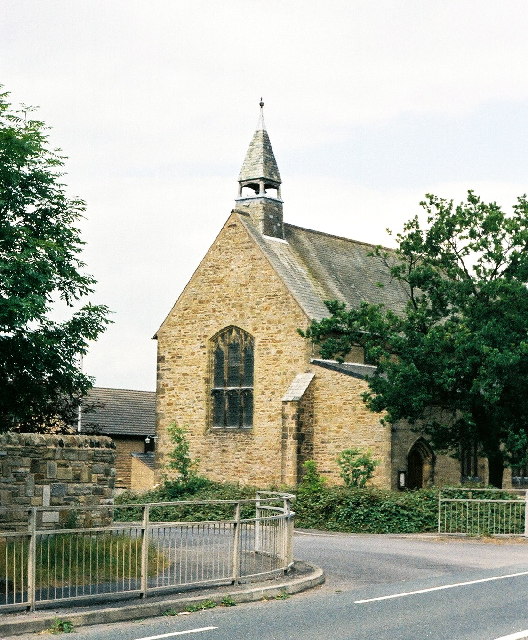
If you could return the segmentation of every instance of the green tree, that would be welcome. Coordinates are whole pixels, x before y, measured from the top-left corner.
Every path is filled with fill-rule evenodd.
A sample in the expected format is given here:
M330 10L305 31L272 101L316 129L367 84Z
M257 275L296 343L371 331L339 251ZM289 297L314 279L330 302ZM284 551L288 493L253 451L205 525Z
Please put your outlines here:
M384 261L394 281L403 285L409 297L404 309L397 311L365 303L356 309L347 309L341 302L327 302L330 318L313 323L304 335L320 346L322 356L343 359L353 345L363 345L369 362L377 366L377 372L368 379L369 389L363 397L369 409L384 413L391 424L405 418L418 430L429 434L436 449L454 452L475 442L488 459L491 483L500 487L507 455L516 455L527 442L528 416L528 206L526 196L519 197L510 214L505 213L496 203L485 203L470 190L466 200L459 204L429 194L421 204L427 213L427 222L422 226L417 216L409 221L397 237L398 247L394 252L378 248L374 253Z
M93 381L79 370L79 355L86 353L89 340L95 340L108 322L106 307L86 304L76 311L71 309L68 320L59 323L50 319L50 312L58 300L71 308L93 290L94 278L81 272L85 266L79 257L83 244L76 224L85 209L85 203L78 199L70 199L66 196L61 171L65 159L58 150L50 149L44 123L30 118L32 109L15 110L8 101L8 94L3 92L0 96L0 430L39 431L69 421L75 407L91 386Z

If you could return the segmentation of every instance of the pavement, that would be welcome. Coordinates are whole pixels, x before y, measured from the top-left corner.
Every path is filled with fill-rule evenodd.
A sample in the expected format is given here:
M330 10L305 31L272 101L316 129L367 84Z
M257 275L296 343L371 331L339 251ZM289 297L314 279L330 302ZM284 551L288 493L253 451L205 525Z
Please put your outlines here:
M228 597L237 604L262 600L280 598L287 594L292 595L315 587L326 581L323 570L313 565L296 560L293 567L287 574L271 579L237 585L227 585L182 591L168 595L122 600L90 606L66 606L42 609L30 612L3 613L0 618L0 638L39 632L49 629L56 619L71 622L74 627L98 624L104 624L165 615L170 611L170 615L175 615L206 601L211 601L220 605L223 599Z

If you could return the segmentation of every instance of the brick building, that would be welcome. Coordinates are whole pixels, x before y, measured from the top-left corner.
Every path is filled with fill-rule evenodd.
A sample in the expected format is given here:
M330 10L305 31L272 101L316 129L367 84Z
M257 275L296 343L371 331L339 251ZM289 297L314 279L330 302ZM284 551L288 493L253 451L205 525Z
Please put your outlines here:
M239 176L239 195L230 216L157 333L158 349L157 409L158 454L157 465L161 467L168 449L167 426L173 423L188 429L192 455L200 460L200 471L209 477L262 485L293 485L298 481L303 461L314 458L320 471L332 482L340 481L336 459L341 450L352 447L368 448L380 462L372 483L380 487L396 488L400 471L406 471L408 486L417 487L444 481L460 482L460 464L451 457L435 455L426 439L402 425L395 429L380 423L380 416L369 412L360 398L366 387L365 377L373 368L365 364L359 348L343 364L318 358L311 345L296 332L307 327L311 319L320 319L328 315L323 300L336 299L356 307L360 302L383 303L396 311L406 302L405 292L399 284L391 281L381 260L370 255L371 245L284 223L279 172L262 116L250 145ZM475 474L486 475L481 461L473 460Z

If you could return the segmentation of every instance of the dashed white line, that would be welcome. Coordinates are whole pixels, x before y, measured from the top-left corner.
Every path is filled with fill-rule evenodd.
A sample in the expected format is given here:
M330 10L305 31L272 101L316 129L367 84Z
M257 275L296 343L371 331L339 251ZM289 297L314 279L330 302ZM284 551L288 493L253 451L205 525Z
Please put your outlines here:
M498 638L494 639L497 640L526 640L528 637L528 630L524 630L526 631L523 631L512 634Z
M163 638L167 638L176 636L202 632L216 629L219 627L211 626L209 627L198 628L182 631L180 631L163 634L146 637L137 639L138 640L158 640Z
M463 586L499 580L526 575L528 575L528 571L492 577L445 585L407 592L403 592L374 598L360 600L353 602L356 604L360 604L391 599L441 590L450 589ZM520 635L519 639L523 637Z

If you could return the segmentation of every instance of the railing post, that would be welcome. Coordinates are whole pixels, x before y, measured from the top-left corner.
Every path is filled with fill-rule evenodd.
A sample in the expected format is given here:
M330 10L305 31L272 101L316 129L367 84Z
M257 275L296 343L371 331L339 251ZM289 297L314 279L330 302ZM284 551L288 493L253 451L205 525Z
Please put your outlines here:
M148 558L150 526L149 515L150 517L150 505L146 503L143 507L142 540L141 555L141 597L144 598L147 596L148 584Z
M285 574L291 566L293 562L293 516L291 510L291 504L289 498L284 499L285 523L285 534L286 538L285 543L285 560L286 564L284 569Z
M237 585L240 581L240 533L240 501L236 504L233 528L233 541L232 564L232 583Z
M255 512L255 552L259 552L262 551L262 544L261 537L262 533L261 528L261 502L260 500L261 496L259 491L256 495Z
M28 611L35 611L36 584L36 535L37 513L36 507L30 508L28 519L28 533L29 537L27 574L28 578Z
M441 531L441 489L439 489L438 494L438 532L440 535Z
M524 528L524 536L528 538L528 490L526 490L525 493L525 509Z

